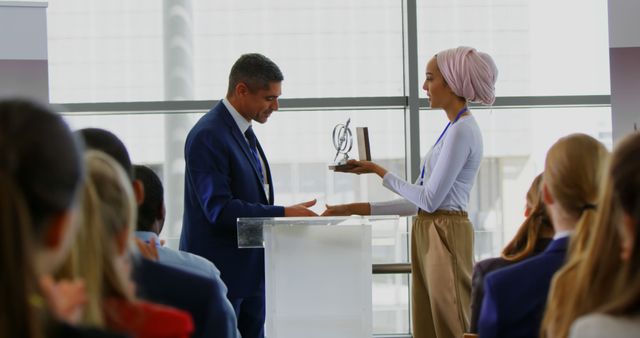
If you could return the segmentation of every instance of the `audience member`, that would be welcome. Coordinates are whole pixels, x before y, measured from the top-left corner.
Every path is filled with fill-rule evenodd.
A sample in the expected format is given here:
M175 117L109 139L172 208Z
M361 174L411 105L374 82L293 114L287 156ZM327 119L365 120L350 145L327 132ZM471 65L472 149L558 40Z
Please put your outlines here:
M581 223L572 237L566 263L554 276L548 296L546 309L541 327L541 337L567 337L572 323L580 316L593 311L605 301L614 295L617 273L622 262L618 255L604 253L620 252L619 236L614 227L619 221L620 213L618 206L607 201L611 200L612 186L603 178L603 186L597 206L597 211L592 221Z
M59 115L52 113L46 108L24 100L10 99L0 102L0 263L4 271L0 276L0 337L26 337L30 338L51 337L121 337L119 335L97 330L74 327L65 322L72 322L82 314L84 291L81 283L54 283L51 274L64 260L77 229L73 211L83 172L79 148L67 126Z
M543 252L552 239L554 232L551 222L546 212L544 203L541 198L542 174L539 174L533 181L526 195L525 220L522 224L514 237L504 248L500 257L486 259L476 263L474 267L472 281L471 308L471 319L470 332L477 333L477 326L480 309L484 295L484 280L486 275L491 272L521 261L527 258Z
M226 287L220 277L220 273L213 263L202 257L188 252L176 250L162 246L158 237L164 226L165 216L164 190L161 180L151 168L141 165L134 165L134 170L135 178L141 182L145 193L144 202L138 206L138 215L137 228L135 233L138 238L146 242L155 242L157 247L158 255L158 262L180 269L181 269L213 279L218 283L226 290Z
M70 256L71 270L75 277L82 277L87 283L88 303L84 318L84 324L100 327L105 327L130 334L134 337L188 337L193 330L193 323L188 313L165 306L136 300L134 294L134 286L130 279L131 267L129 245L136 217L136 206L133 192L128 177L120 165L109 156L99 151L87 151L85 155L85 165L87 172L83 188L81 225Z
M569 325L573 324L570 337L637 337L640 326L640 245L638 228L640 216L640 134L636 133L624 138L614 151L605 184L606 188L599 201L598 208L599 212L594 224L594 230L587 243L586 249L575 260L575 266L572 275L578 279L571 281L571 288L568 287L567 274L557 276L549 299L547 312L543 334L550 337L566 337L569 333ZM560 294L563 290L568 292L567 296ZM589 314L575 321L577 317Z
M598 195L600 179L606 163L608 152L602 144L590 136L582 134L572 134L557 141L547 153L543 178L543 199L555 230L554 239L541 254L514 265L490 273L485 280L485 294L478 324L480 337L486 338L497 337L536 337L539 333L541 320L552 276L564 263L570 236L578 224L589 221L595 212L595 201Z
M216 283L210 279L139 257L134 257L133 264L133 278L135 282L137 296L143 299L171 306L188 311L192 315L195 325L193 338L206 337L233 338L238 337L237 324L235 314L228 306L224 286ZM144 191L141 182L134 179L133 169L127 149L119 138L112 133L102 129L90 128L76 131L84 139L88 148L102 151L113 157L122 166L129 177L136 192L136 199L139 205L144 199Z

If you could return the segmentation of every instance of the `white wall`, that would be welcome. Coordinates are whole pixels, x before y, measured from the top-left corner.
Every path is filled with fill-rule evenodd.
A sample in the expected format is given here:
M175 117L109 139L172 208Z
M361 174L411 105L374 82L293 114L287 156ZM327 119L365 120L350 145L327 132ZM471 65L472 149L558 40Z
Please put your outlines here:
M637 19L640 9L640 1L634 0L608 0L609 28L609 40L612 116L614 143L625 135L640 128L640 36L640 23Z
M49 101L48 88L47 37L46 2L32 2L0 1L0 22L2 26L0 30L0 97L17 96L30 98L45 102Z

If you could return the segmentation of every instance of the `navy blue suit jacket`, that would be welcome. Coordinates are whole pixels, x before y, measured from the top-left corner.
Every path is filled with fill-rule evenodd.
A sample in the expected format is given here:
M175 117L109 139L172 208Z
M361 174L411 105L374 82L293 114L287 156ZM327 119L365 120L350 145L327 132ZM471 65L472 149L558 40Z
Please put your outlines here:
M564 237L551 242L543 253L519 263L493 272L486 276L484 287L485 293L478 325L479 329L479 336L484 338L501 337L538 337L542 318L552 278L556 271L560 269L564 263L569 237Z
M273 188L269 166L259 142L257 147L265 167L269 191L267 196L251 151L247 142L230 113L221 101L199 120L188 134L185 146L185 158L186 162L183 225L180 241L180 249L197 254L210 260L219 268L223 280L228 287L229 299L264 295L264 249L238 249L236 218L243 217L284 217L284 206L273 206Z
M224 293L224 286L209 278L194 274L145 259L134 259L133 279L137 286L136 290L139 298L175 307L189 312L193 319L195 328L192 338L238 338L237 323L234 310L230 305Z

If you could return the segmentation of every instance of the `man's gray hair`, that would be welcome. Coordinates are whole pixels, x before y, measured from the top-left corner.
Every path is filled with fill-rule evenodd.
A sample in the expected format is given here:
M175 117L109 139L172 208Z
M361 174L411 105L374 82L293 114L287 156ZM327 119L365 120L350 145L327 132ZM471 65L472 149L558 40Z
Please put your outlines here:
M265 56L257 53L251 53L249 54L243 54L234 64L230 72L229 79L228 96L232 95L236 86L240 83L246 84L249 89L254 92L260 89L268 89L270 84L274 82L280 82L284 80L282 73L279 68L275 63Z

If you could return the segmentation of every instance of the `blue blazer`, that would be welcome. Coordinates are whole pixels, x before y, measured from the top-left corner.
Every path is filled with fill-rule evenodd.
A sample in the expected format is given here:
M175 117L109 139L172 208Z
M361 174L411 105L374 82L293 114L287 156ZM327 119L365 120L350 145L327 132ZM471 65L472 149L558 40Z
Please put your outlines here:
M564 237L551 242L545 251L539 255L514 265L498 270L487 275L484 286L485 293L478 325L480 337L486 338L497 337L539 337L540 326L546 303L552 277L563 265L570 237Z
M229 290L228 295L230 299L264 295L264 249L238 249L236 218L243 217L284 217L284 207L273 205L273 187L269 165L259 142L257 148L264 164L269 189L267 197L253 155L246 140L230 113L221 101L217 105L202 117L188 133L185 146L185 194L182 232L180 240L180 250L188 251L206 258L213 262L221 272L221 276Z
M235 312L225 295L226 288L221 283L199 275L194 274L142 258L134 260L132 277L136 284L137 297L178 308L189 312L193 318L195 329L192 338L240 338L237 328L237 321Z

